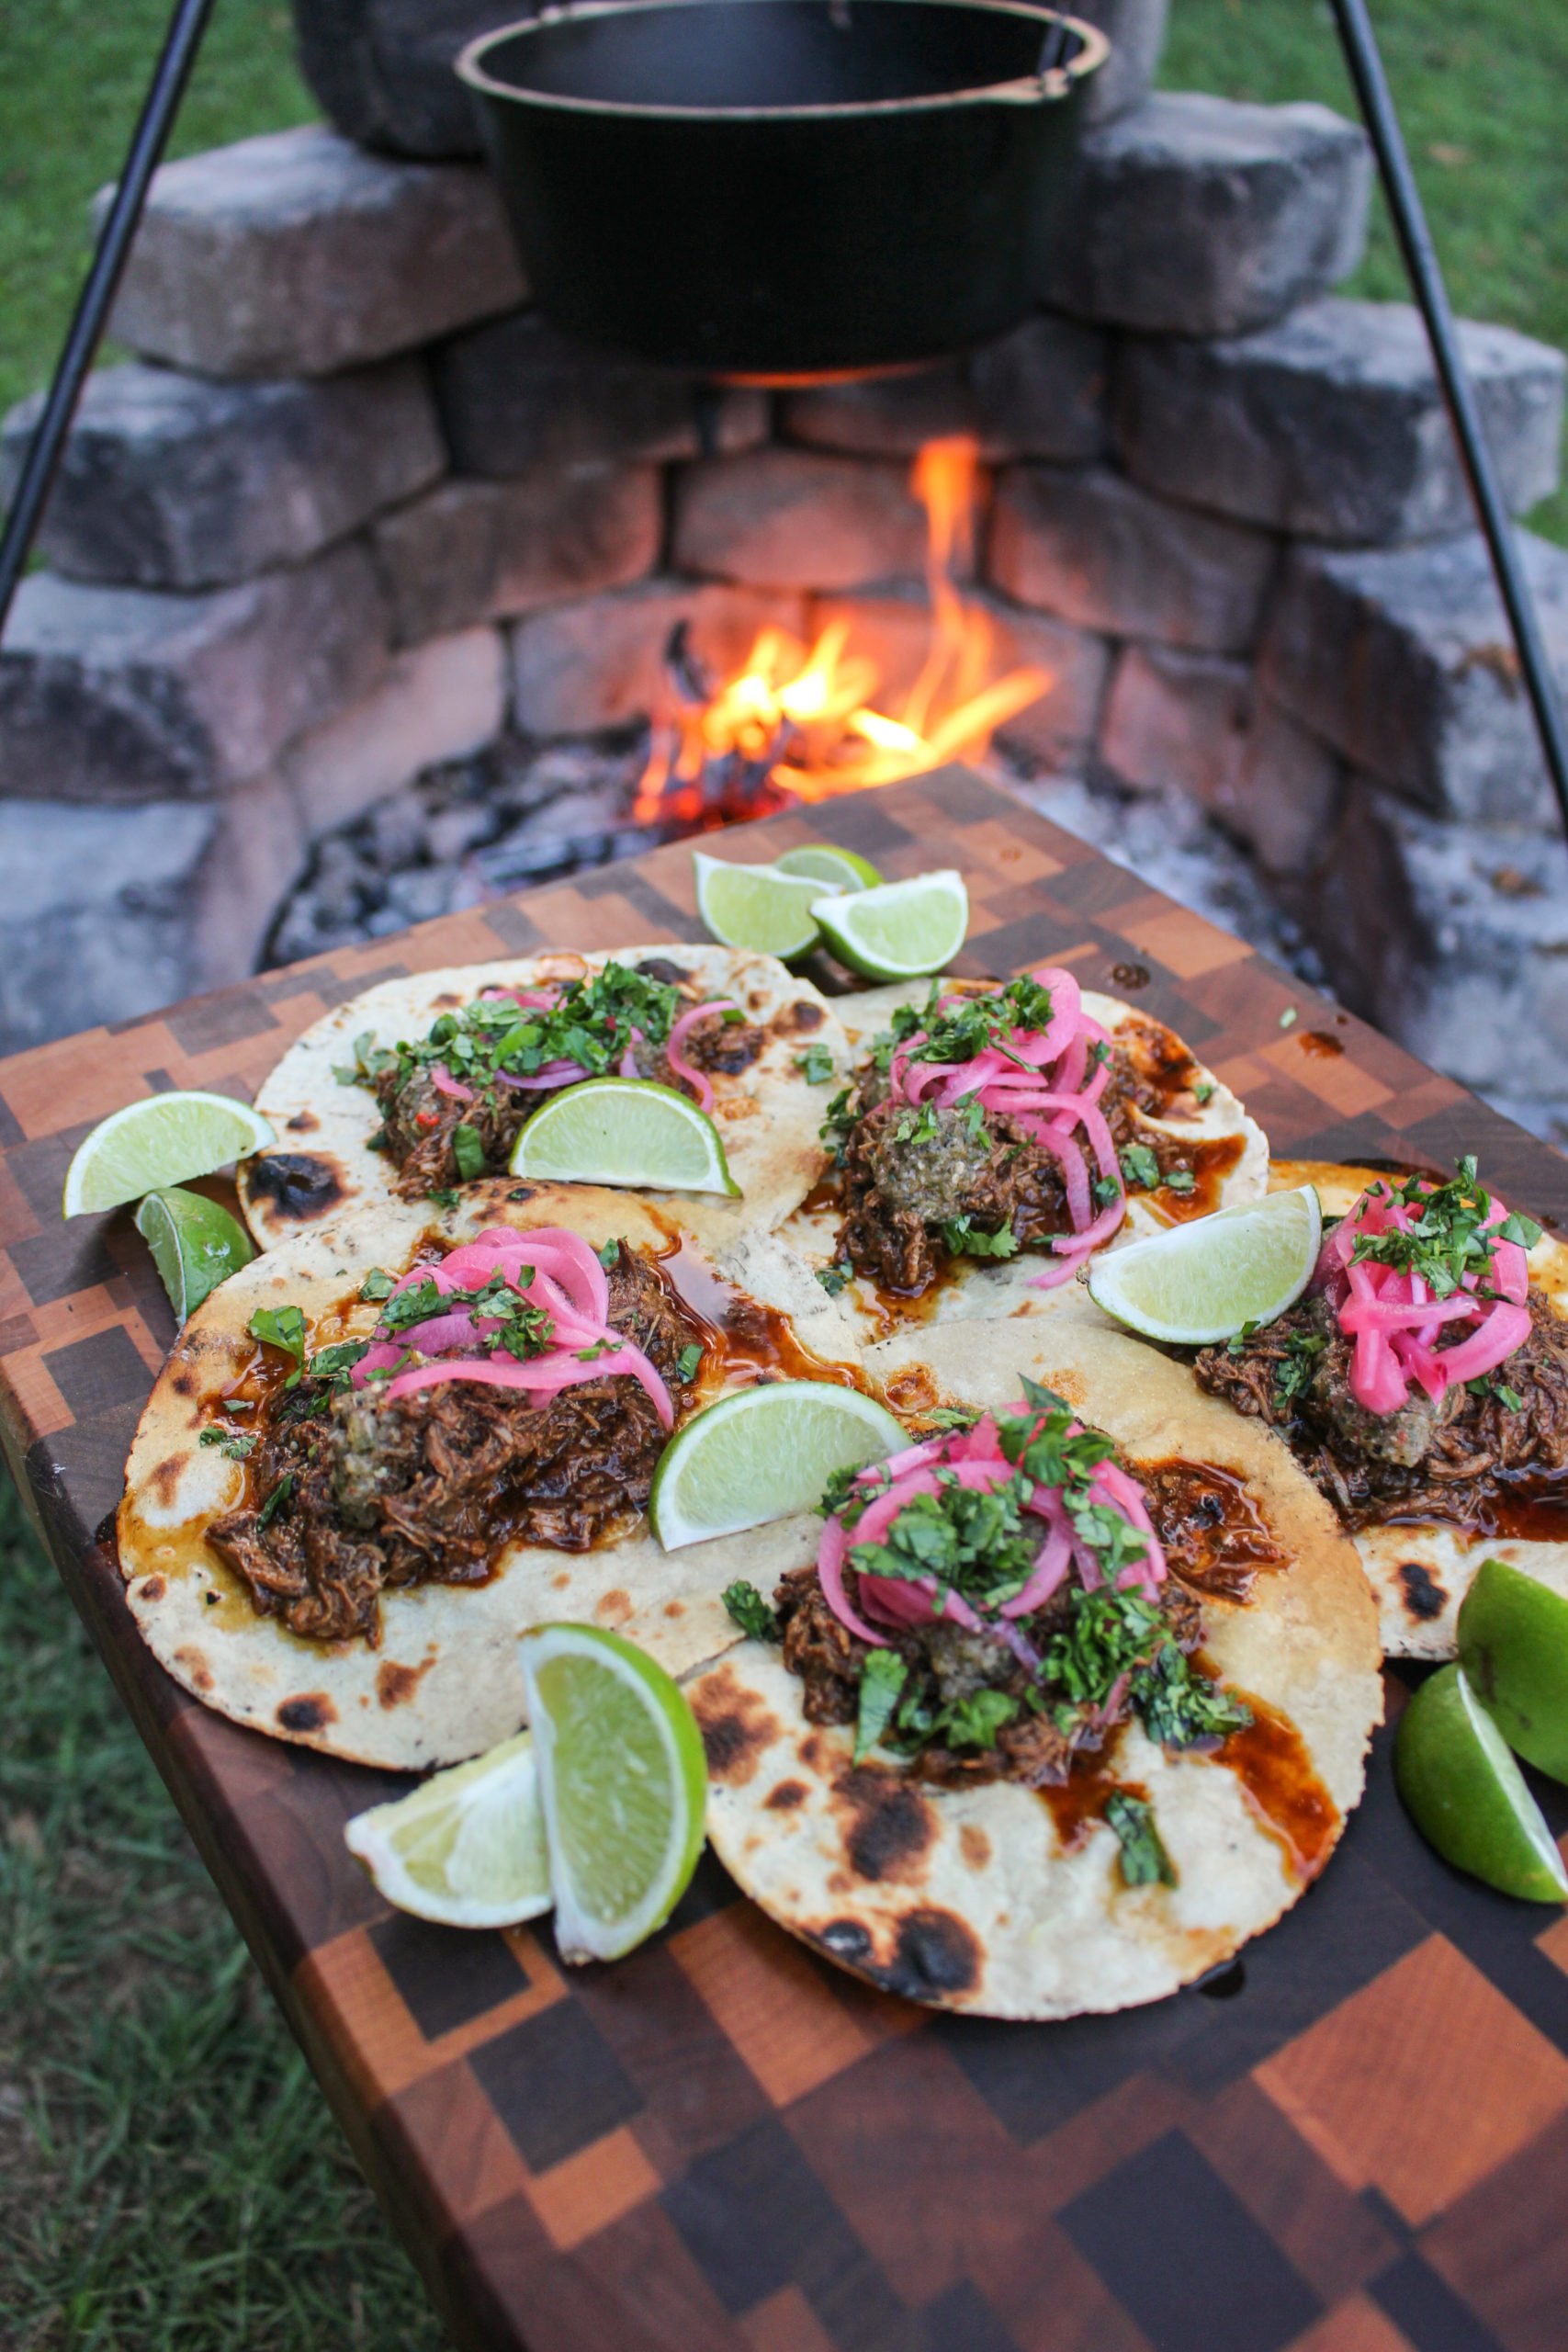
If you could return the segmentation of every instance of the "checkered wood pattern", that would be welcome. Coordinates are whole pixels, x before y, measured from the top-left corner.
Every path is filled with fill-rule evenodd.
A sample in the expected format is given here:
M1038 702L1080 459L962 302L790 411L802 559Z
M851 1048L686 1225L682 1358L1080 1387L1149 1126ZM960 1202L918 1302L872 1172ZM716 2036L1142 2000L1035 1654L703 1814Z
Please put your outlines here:
M128 1441L173 1327L159 1284L126 1215L62 1226L57 1205L67 1158L91 1123L140 1091L186 1084L249 1093L295 1034L347 993L411 967L550 945L610 946L694 932L689 852L679 846L0 1064L0 1427L60 1567L196 1839L460 2343L550 2352L1558 2352L1568 2340L1568 1919L1489 1894L1450 1872L1412 1833L1393 1794L1384 1732L1368 1798L1321 1885L1220 1980L1141 2012L1034 2029L930 2016L862 1987L773 1928L708 1859L666 1932L614 1969L564 1972L547 1928L468 1938L389 1913L341 1846L343 1821L393 1784L235 1728L178 1691L141 1649L96 1528L116 1499ZM754 859L814 837L844 842L897 876L943 862L964 870L975 908L967 967L1001 974L1049 957L1167 1017L1245 1099L1284 1153L1445 1164L1472 1148L1507 1196L1568 1230L1568 1163L1216 931L965 772L954 771L729 836L727 854Z

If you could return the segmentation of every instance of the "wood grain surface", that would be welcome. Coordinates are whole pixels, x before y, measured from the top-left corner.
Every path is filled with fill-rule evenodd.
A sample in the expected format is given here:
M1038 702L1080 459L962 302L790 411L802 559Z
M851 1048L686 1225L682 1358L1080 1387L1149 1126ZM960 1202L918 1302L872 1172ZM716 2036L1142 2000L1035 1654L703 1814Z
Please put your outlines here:
M129 1214L61 1222L63 1170L91 1124L137 1095L185 1085L249 1095L294 1035L346 994L406 969L546 946L607 947L696 935L688 848L677 846L0 1063L0 1432L58 1566L225 1898L459 2344L542 2352L1560 2352L1568 2340L1568 1919L1491 1894L1449 1871L1411 1831L1393 1793L1384 1731L1367 1798L1323 1883L1220 1980L1140 2012L1034 2028L931 2017L859 1986L773 1928L708 1859L665 1932L614 1969L563 1970L547 1928L466 1937L390 1913L343 1849L344 1820L400 1784L239 1730L177 1690L140 1645L99 1530L173 1319ZM1048 958L1168 1019L1247 1102L1282 1154L1447 1166L1468 1148L1510 1201L1568 1230L1568 1162L1251 953L963 770L728 833L723 854L755 860L814 838L843 842L898 876L942 863L963 868L974 906L964 968L1000 976ZM1554 1831L1568 1829L1568 1791L1547 1794Z

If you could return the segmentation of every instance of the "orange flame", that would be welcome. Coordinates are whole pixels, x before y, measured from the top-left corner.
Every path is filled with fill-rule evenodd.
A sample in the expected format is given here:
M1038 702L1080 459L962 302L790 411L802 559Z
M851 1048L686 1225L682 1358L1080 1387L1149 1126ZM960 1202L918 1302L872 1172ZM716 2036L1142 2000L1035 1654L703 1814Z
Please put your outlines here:
M1025 666L988 682L995 630L984 609L965 603L953 575L972 563L978 448L972 438L957 437L927 443L915 459L910 484L928 518L927 581L931 614L931 635L920 672L895 712L873 706L881 677L875 662L851 650L852 622L840 619L824 628L810 649L783 628L767 627L757 636L744 667L704 704L689 703L654 716L653 748L633 807L637 821L699 819L708 811L703 781L711 762L736 756L755 768L766 762L765 780L776 792L807 802L897 781L960 759L983 757L994 732L1052 686L1048 672Z

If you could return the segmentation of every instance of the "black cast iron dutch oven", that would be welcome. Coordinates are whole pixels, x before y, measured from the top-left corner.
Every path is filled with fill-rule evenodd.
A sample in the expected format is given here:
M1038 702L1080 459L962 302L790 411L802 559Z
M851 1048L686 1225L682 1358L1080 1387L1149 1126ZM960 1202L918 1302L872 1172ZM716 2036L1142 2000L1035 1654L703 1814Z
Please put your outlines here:
M536 298L546 317L564 331L626 356L707 374L780 381L888 370L963 350L1018 324L1035 301L1041 254L1071 188L1086 79L1109 52L1097 29L1026 0L591 0L481 37L464 51L457 68L469 88Z

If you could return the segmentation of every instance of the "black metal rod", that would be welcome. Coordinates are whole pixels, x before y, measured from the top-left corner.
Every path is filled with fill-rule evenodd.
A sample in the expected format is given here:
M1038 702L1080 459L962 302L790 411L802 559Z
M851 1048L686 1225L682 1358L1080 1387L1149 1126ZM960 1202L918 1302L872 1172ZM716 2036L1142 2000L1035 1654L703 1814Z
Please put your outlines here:
M0 543L0 638L30 554L86 377L90 372L142 212L151 179L159 163L216 0L175 0L169 28L115 193L109 206L39 423L29 445Z
M1339 35L1377 159L1385 195L1416 298L1422 311L1445 400L1510 628L1551 778L1568 834L1568 727L1541 633L1534 597L1521 563L1512 524L1483 430L1476 402L1460 352L1453 313L1365 0L1332 0Z

